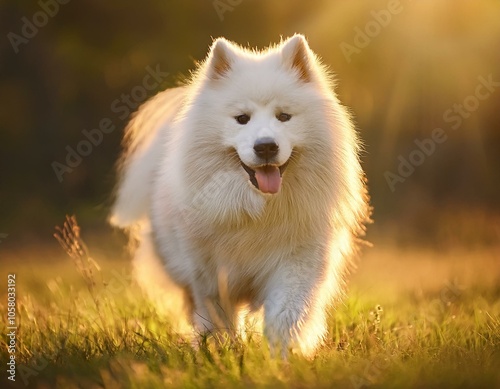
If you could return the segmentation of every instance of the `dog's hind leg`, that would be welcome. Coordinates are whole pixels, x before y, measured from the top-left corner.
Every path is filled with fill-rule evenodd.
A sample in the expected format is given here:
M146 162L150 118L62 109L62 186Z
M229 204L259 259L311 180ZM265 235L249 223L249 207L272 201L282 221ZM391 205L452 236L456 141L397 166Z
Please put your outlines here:
M132 264L133 274L139 285L146 295L152 302L156 308L157 312L171 320L175 329L182 332L186 332L189 327L187 318L189 313L190 305L190 299L186 291L173 282L169 276L162 261L155 251L150 232L148 228L144 228L137 233L138 246L133 255Z

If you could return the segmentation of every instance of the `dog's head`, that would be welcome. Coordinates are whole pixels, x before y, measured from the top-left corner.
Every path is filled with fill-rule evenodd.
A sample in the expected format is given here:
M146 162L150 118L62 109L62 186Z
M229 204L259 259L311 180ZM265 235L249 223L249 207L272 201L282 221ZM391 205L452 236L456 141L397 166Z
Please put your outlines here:
M302 35L295 35L276 46L261 52L244 49L222 38L215 40L205 62L201 67L199 76L202 81L202 86L197 98L197 104L210 112L211 117L203 120L212 128L216 127L222 143L228 152L236 155L240 165L241 173L260 193L275 194L279 192L288 165L306 144L318 144L321 140L321 136L313 127L328 127L321 124L325 116L320 110L324 107L325 93L329 93L329 83L324 71Z

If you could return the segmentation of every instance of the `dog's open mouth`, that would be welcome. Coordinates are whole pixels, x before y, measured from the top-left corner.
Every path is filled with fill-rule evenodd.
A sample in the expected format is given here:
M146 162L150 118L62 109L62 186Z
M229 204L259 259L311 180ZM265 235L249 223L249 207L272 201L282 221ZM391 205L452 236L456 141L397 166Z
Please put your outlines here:
M283 173L288 165L288 160L286 163L280 166L270 165L264 165L253 169L241 162L241 164L245 171L248 173L250 182L259 190L264 193L268 193L273 194L278 193L281 187Z

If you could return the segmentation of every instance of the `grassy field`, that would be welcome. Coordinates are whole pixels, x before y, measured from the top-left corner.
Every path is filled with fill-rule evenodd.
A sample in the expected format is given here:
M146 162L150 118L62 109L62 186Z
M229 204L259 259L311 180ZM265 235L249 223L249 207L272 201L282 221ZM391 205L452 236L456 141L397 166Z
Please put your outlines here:
M16 383L10 383L6 369L8 338L2 335L1 344L2 367L0 387L61 388L187 388L191 387L236 388L250 387L269 388L467 388L500 388L500 247L471 251L461 250L446 252L375 247L367 250L350 284L349 297L330 314L328 341L312 361L293 355L286 361L272 359L260 334L251 334L246 341L224 343L217 347L208 339L195 349L188 335L175 332L166 320L158 315L132 282L128 261L90 247L97 263L76 263L55 248L37 251L29 250L10 252L1 263L2 297L0 308L3 317L7 317L7 273L16 273L17 330L16 337ZM1 334L8 334L6 322L2 320Z

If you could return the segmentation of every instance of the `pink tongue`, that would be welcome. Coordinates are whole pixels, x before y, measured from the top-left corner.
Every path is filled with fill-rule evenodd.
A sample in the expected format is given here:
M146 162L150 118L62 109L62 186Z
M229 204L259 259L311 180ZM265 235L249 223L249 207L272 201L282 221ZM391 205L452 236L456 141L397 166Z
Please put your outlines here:
M281 178L279 168L277 167L267 165L261 168L257 168L255 171L255 177L259 186L259 190L265 193L276 193L279 191L281 184Z

